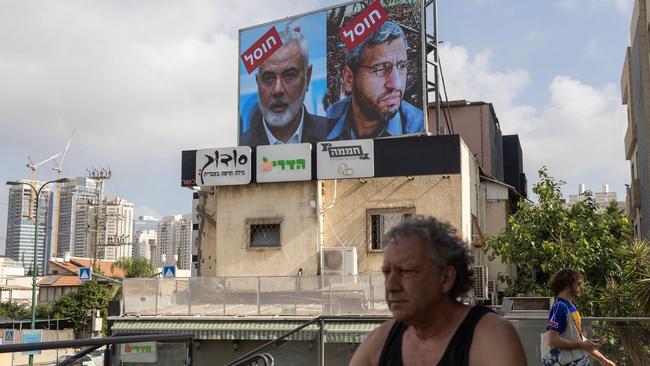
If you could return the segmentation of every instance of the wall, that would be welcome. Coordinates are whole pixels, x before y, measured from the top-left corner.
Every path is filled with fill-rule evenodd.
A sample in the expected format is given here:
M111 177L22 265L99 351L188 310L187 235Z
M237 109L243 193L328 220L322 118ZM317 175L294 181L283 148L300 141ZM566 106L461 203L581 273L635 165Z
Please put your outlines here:
M202 245L202 259L201 276L280 276L295 275L301 267L304 275L316 275L318 267L317 245L318 231L317 202L318 198L316 181L298 182L254 184L239 186L226 186L217 188L216 193L209 198L214 200L214 216L217 222L216 241ZM246 218L271 218L282 217L281 230L281 248L248 248L247 228L245 222Z

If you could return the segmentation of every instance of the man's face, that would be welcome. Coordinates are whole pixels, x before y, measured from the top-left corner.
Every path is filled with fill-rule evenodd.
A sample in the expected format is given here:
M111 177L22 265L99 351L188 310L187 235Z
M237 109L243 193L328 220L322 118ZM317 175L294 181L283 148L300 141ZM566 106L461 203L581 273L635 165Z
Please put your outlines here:
M292 42L279 49L261 65L256 76L259 99L258 103L266 122L275 127L283 127L290 123L300 112L311 77L311 65L306 69L300 54L300 48L296 42Z
M579 277L571 286L571 294L573 298L576 298L580 296L582 292L582 290L584 286L584 282L583 278Z
M361 65L381 68L392 67L389 73L379 77L372 68L361 67L354 73L347 66L344 72L344 82L346 90L352 93L352 104L370 120L378 120L386 122L395 116L399 109L406 85L406 66L400 68L398 65L405 65L407 58L406 45L400 37L387 43L376 45L366 48L361 59Z
M395 319L408 324L428 316L447 297L447 293L453 284L454 276L449 277L448 272L450 267L441 271L434 264L431 251L423 244L419 238L412 236L398 236L385 248L382 269L385 280L385 295L389 308Z

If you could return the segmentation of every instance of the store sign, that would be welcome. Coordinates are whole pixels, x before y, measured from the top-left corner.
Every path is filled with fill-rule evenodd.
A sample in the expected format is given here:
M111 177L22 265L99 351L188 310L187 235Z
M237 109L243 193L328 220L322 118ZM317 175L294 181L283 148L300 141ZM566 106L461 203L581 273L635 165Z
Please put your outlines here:
M338 179L353 178L374 177L374 144L373 140L366 140L335 141L329 142L322 142L317 144L317 175L318 179Z
M257 182L307 181L312 179L311 154L312 145L308 143L302 143L300 144L263 145L257 146Z
M228 148L202 149L196 151L196 185L201 186L235 185L248 184L251 180L251 148L246 146Z
M156 342L139 342L137 343L126 343L120 345L120 359L122 362L135 363L157 363L157 351Z

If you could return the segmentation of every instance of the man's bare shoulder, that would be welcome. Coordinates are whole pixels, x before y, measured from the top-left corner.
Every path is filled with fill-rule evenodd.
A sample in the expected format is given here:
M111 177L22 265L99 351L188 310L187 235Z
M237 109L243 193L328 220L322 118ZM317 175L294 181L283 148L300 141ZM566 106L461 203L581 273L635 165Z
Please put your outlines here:
M508 320L494 313L488 313L479 321L475 329L470 354L470 365L523 365L527 365L524 350L516 330Z
M383 323L368 334L364 340L357 349L350 362L350 366L373 366L378 365L380 355L391 328L395 322L393 318Z

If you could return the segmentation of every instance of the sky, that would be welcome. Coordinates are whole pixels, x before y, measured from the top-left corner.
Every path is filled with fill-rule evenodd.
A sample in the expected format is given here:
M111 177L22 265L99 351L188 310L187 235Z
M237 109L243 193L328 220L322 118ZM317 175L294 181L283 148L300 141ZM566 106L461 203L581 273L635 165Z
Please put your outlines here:
M164 216L191 212L192 191L180 187L180 158L182 150L236 145L237 110L238 29L334 5L342 1L320 0L221 0L61 1L0 0L0 182L31 177L26 156L38 162L62 150L74 129L74 134L63 168L63 176L84 176L88 168L110 168L113 176L106 184L106 193L120 196L134 203L136 215ZM633 0L439 0L439 27L442 65L449 98L493 103L503 134L519 134L529 186L537 181L537 169L547 166L551 175L567 182L562 192L575 195L581 182L595 192L607 183L621 201L625 199L625 184L629 182L629 162L625 161L623 141L627 124L625 107L621 105L620 78L629 32ZM3 250L6 231L7 188L0 183L0 254ZM56 179L51 163L39 167L37 179Z

